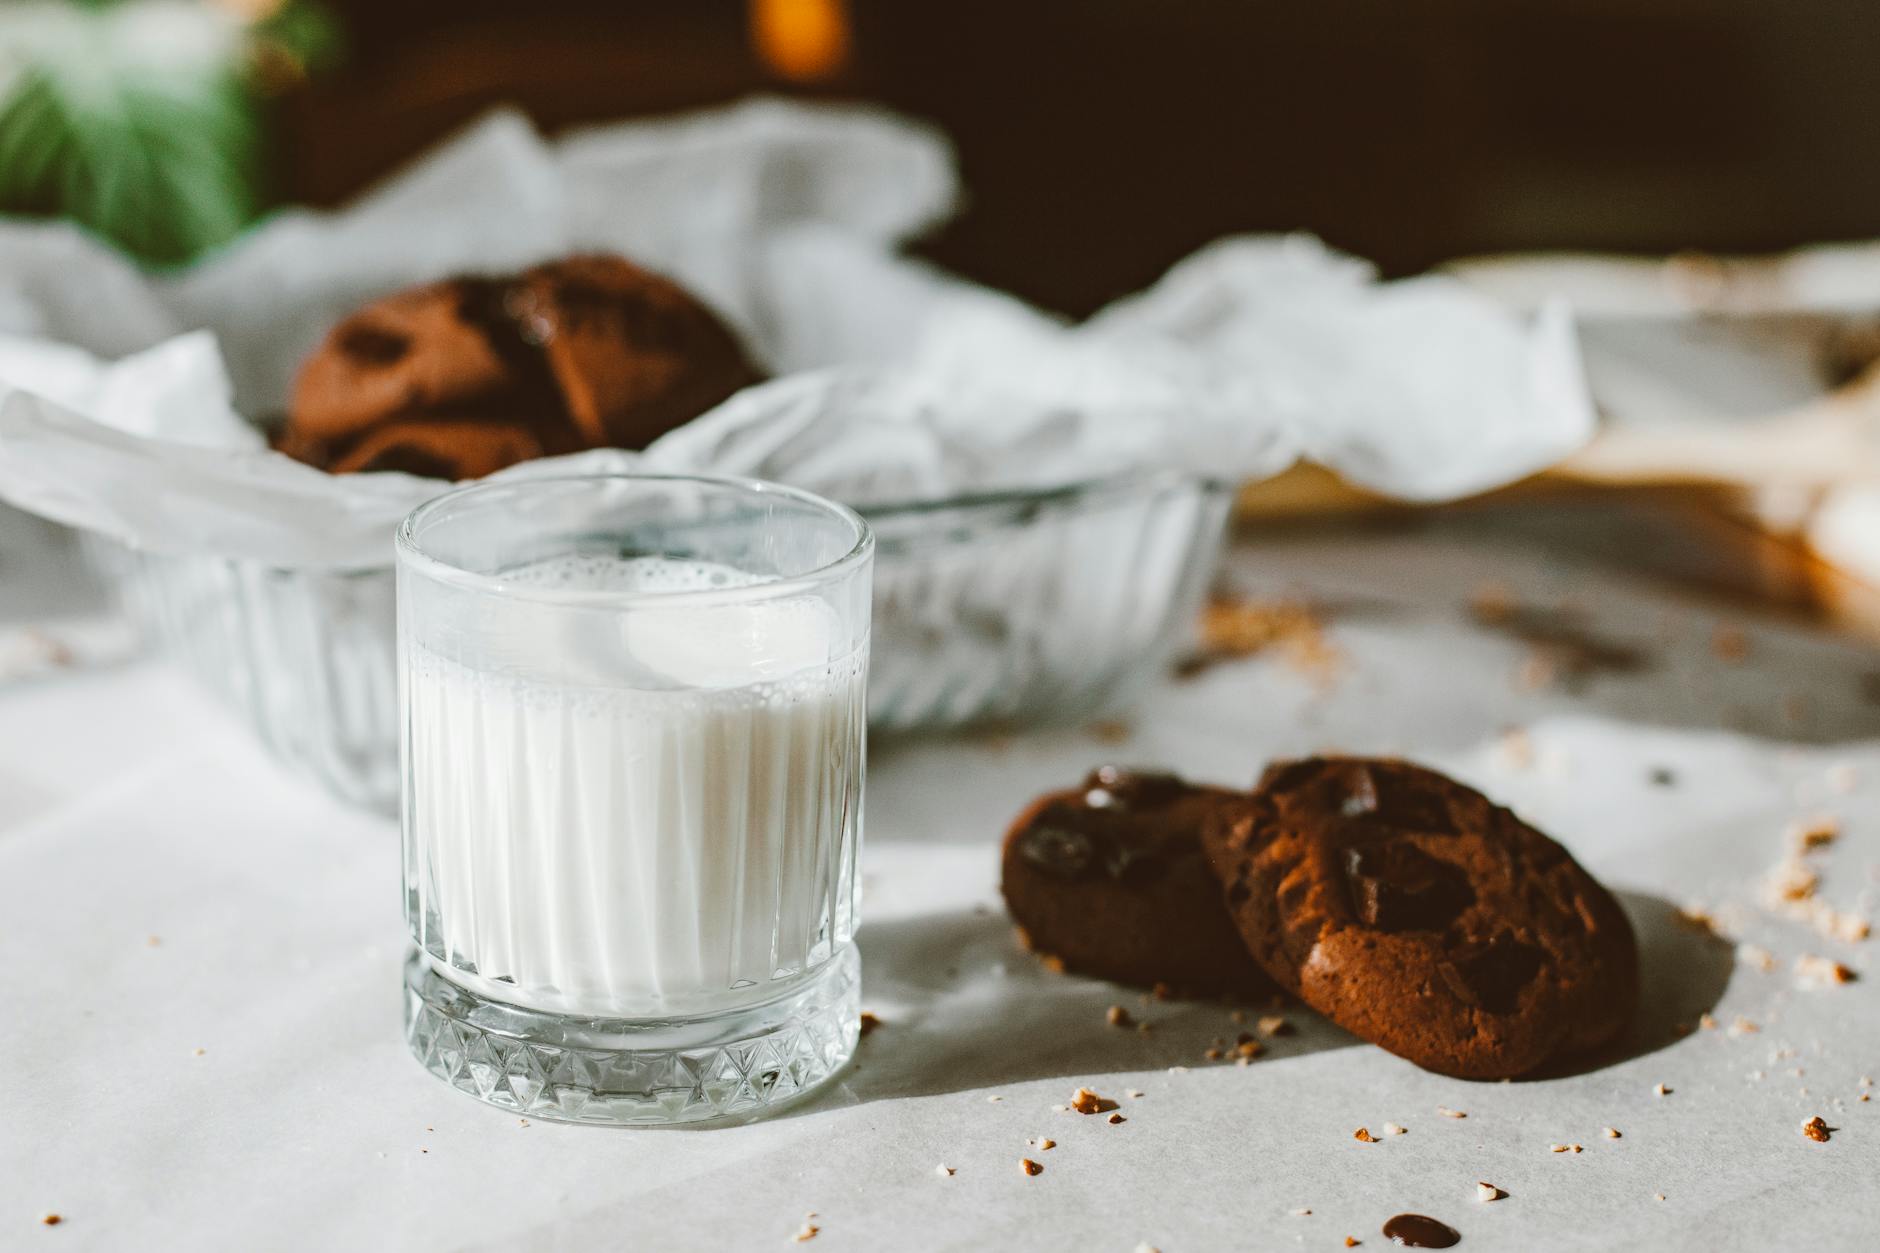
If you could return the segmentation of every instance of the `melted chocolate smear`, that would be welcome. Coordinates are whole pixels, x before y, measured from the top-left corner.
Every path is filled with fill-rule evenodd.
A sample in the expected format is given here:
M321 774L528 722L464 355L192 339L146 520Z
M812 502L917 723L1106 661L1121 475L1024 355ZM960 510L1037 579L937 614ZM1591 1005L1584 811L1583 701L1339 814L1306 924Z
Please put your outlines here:
M1364 925L1383 931L1442 930L1475 900L1465 873L1458 867L1431 856L1407 841L1392 842L1345 847L1342 862L1355 915Z
M1084 782L1086 803L1094 808L1152 808L1170 804L1189 791L1189 786L1176 775L1164 772L1141 771L1107 764L1091 772Z
M395 364L409 352L412 343L408 337L385 329L363 324L355 324L342 329L336 341L336 346L341 353L360 365L382 368Z
M1121 883L1141 883L1160 877L1183 848L1196 851L1194 843L1165 839L1145 829L1140 819L1133 820L1114 812L1061 803L1049 807L1019 840L1018 851L1030 864L1055 877L1072 881L1105 878Z
M1456 1245L1461 1239L1460 1233L1445 1223L1422 1214L1404 1213L1391 1218L1382 1226L1382 1233L1394 1242L1408 1247L1445 1248Z
M456 280L458 319L478 332L507 369L518 395L517 415L541 431L546 454L573 451L586 445L567 407L565 398L542 349L543 339L515 313L515 284L503 280L468 278Z
M1539 948L1515 939L1504 931L1486 942L1477 941L1466 945L1438 969L1445 981L1462 1000L1497 1014L1512 1013L1517 1007L1520 993L1540 972L1547 959Z

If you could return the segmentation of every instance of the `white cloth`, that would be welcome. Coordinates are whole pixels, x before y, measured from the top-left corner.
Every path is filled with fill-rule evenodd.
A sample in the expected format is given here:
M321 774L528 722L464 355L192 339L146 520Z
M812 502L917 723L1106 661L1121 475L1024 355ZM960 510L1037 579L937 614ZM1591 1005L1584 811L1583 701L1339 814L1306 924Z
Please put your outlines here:
M1846 833L1817 855L1824 898L1872 910L1880 848L1880 719L1858 693L1872 653L1777 620L1749 621L1750 661L1725 667L1709 651L1716 611L1663 591L1538 560L1531 549L1438 537L1285 540L1233 552L1227 574L1244 591L1308 588L1345 611L1330 630L1348 668L1327 693L1274 659L1238 662L1153 692L1121 746L1075 732L879 747L871 762L864 873L864 1005L885 1020L837 1083L808 1108L746 1127L679 1134L528 1124L455 1093L421 1071L400 1043L398 843L394 824L346 810L280 771L178 677L149 662L0 687L0 1246L28 1247L44 1211L66 1220L45 1238L69 1249L780 1249L815 1210L815 1250L1340 1247L1347 1233L1376 1248L1381 1221L1404 1209L1436 1215L1464 1232L1464 1248L1740 1250L1865 1247L1880 1197L1880 1103L1858 1103L1860 1074L1880 1076L1877 941L1845 946L1753 909L1756 877L1783 852L1782 829L1796 813L1840 812ZM1625 897L1645 944L1644 1053L1576 1077L1495 1086L1425 1074L1297 1010L1299 1030L1247 1069L1203 1061L1210 1041L1242 1031L1220 1004L1139 1003L1132 991L1044 973L1014 944L997 895L997 837L1022 802L1105 759L1174 766L1199 779L1245 784L1267 756L1322 748L1408 752L1477 782L1562 839ZM1490 575L1547 604L1568 588L1604 631L1652 651L1657 667L1633 677L1596 677L1582 695L1519 688L1524 647L1468 624L1459 606ZM1762 974L1671 921L1672 904L1722 906L1783 968ZM1827 991L1799 990L1787 964L1806 951L1846 960L1864 981ZM1122 1103L1123 1125L1053 1110L1084 1084ZM1723 1025L1743 1014L1760 1033L1671 1032L1708 1008ZM1155 1024L1147 1036L1104 1024L1112 1002ZM1532 764L1499 746L1509 724L1530 728ZM1817 1112L1838 1129L1829 1144L1804 1140L1798 1126ZM1351 1133L1390 1121L1410 1131L1366 1146ZM1836 792L1837 767L1858 770L1855 792ZM1806 722L1784 722L1787 697L1801 700ZM1478 1179L1510 1194L1481 1205Z
M906 259L900 246L953 208L958 192L946 144L927 129L878 112L758 101L684 119L616 125L546 144L516 115L497 113L342 212L285 211L178 276L144 278L108 250L60 229L0 223L0 337L0 400L0 500L158 552L210 552L279 566L366 567L385 563L396 520L444 485L401 474L330 476L265 450L246 424L282 414L299 364L335 321L373 296L457 272L498 272L575 250L617 250L684 283L717 309L776 381L747 391L651 446L645 460L662 471L757 474L862 504L912 501L1170 467L1234 482L1269 475L1306 456L1386 495L1429 501L1483 491L1545 468L1581 445L1594 426L1570 323L1559 307L1517 316L1451 278L1380 284L1371 268L1306 236L1227 238L1197 252L1149 289L1072 328L1012 298Z

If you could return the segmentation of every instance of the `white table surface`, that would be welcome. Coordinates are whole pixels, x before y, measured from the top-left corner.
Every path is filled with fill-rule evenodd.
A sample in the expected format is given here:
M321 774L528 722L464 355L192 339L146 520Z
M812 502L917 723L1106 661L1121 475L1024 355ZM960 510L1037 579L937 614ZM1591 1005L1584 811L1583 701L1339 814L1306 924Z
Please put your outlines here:
M396 826L345 808L280 770L180 676L149 660L110 661L112 639L53 531L0 516L0 640L20 656L23 624L75 641L76 665L15 665L0 703L0 1249L757 1249L786 1246L814 1210L817 1249L1343 1249L1346 1235L1378 1248L1382 1220L1407 1209L1456 1225L1467 1248L1842 1249L1872 1246L1880 1219L1880 1099L1860 1103L1860 1075L1880 1076L1879 940L1843 945L1757 907L1757 883L1799 813L1840 814L1844 836L1816 856L1826 900L1873 915L1880 884L1880 654L1806 628L1567 562L1487 527L1277 537L1230 553L1231 580L1245 592L1319 597L1347 665L1328 687L1271 656L1230 664L1154 691L1119 745L1079 731L876 748L867 800L864 1004L886 1020L841 1079L811 1104L767 1123L709 1131L624 1131L523 1121L451 1091L419 1070L401 1043ZM1469 1084L1423 1073L1298 1010L1297 1031L1248 1068L1203 1061L1210 1040L1240 1031L1221 1004L1152 1004L1107 985L1045 974L1014 945L997 898L996 839L1025 799L1105 759L1178 767L1197 779L1248 782L1268 756L1317 748L1408 753L1472 779L1565 841L1624 898L1642 936L1647 1004L1633 1037L1616 1057L1568 1076L1509 1084ZM1602 632L1646 648L1652 667L1567 691L1518 683L1527 647L1472 624L1463 603L1489 577L1543 606L1570 597ZM1672 916L1687 901L1703 902L1783 964L1766 974ZM1804 952L1845 960L1863 980L1827 991L1800 988L1787 965ZM1122 1101L1123 1125L1053 1110L1083 1084ZM1710 648L1720 620L1748 631L1748 660L1725 665ZM1156 1025L1149 1035L1106 1027L1104 1007L1119 1002ZM1362 1145L1352 1131L1390 1121L1409 1133ZM1827 1145L1798 1134L1817 1112L1838 1129ZM1724 1027L1676 1034L1708 1009ZM1481 1205L1478 1179L1509 1194ZM1529 755L1503 737L1525 727Z

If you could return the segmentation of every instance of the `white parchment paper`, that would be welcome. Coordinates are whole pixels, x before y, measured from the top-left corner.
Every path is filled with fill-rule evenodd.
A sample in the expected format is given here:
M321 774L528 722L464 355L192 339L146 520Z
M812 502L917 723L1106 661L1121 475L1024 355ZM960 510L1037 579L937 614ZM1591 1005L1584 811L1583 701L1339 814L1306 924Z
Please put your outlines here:
M1230 555L1225 575L1246 593L1313 595L1334 606L1327 639L1345 661L1330 688L1268 656L1225 665L1151 693L1120 744L1072 730L885 746L871 753L863 875L864 1006L884 1019L837 1081L808 1107L755 1125L700 1132L634 1132L523 1121L446 1088L414 1063L399 1035L399 833L285 774L179 677L143 663L0 688L0 1132L0 1243L9 1247L275 1249L1040 1250L1192 1252L1392 1248L1378 1229L1395 1212L1423 1211L1462 1231L1461 1251L1862 1249L1880 1203L1880 1097L1861 1102L1860 1076L1880 1077L1879 939L1848 945L1758 907L1759 884L1798 815L1838 814L1842 837L1811 856L1825 901L1873 914L1880 891L1880 723L1858 690L1873 653L1802 626L1567 567L1486 518L1473 544L1450 534L1267 537ZM1556 836L1620 895L1641 936L1645 995L1637 1028L1616 1055L1579 1072L1503 1085L1426 1074L1302 1010L1249 1068L1204 1057L1270 1009L1139 999L1134 989L1047 973L1017 945L998 896L998 836L1025 801L1107 759L1179 769L1196 778L1244 786L1270 756L1327 748L1411 753L1473 782ZM1462 605L1490 578L1525 603L1584 605L1591 631L1649 651L1649 668L1568 690L1520 685L1524 646L1473 624ZM1767 971L1675 917L1685 903L1707 905L1774 961ZM1797 980L1792 963L1810 952L1849 963L1861 981L1827 989ZM1058 1109L1081 1084L1121 1103L1122 1125ZM1720 666L1709 640L1725 620L1750 636L1749 661ZM1119 1002L1152 1031L1111 1028L1104 1011ZM1818 1113L1838 1130L1826 1145L1798 1133ZM1785 718L1783 696L1805 702L1806 724ZM791 1244L813 1209L817 1239ZM1481 1204L1478 1179L1508 1194Z
M643 460L658 469L758 474L867 504L1065 482L1141 467L1175 467L1226 479L1261 477L1308 456L1375 490L1419 500L1491 488L1551 463L1584 441L1593 423L1569 322L1557 307L1518 316L1447 278L1381 284L1368 266L1305 237L1225 239L1176 266L1159 284L1076 327L898 254L902 243L949 213L958 196L947 145L925 128L874 112L762 101L674 121L611 126L546 144L516 115L499 113L340 213L285 212L185 273L150 277L66 227L12 224L0 234L0 500L152 550L220 553L285 566L379 566L395 520L442 485L403 475L329 476L265 450L251 426L281 413L297 365L333 322L375 295L456 272L499 271L579 249L614 249L677 278L717 308L776 377L654 444Z

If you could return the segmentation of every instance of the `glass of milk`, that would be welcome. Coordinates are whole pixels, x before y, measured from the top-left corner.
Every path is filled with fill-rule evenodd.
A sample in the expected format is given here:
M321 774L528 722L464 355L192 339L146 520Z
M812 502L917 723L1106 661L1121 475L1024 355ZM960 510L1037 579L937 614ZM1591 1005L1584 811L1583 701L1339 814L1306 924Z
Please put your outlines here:
M499 479L450 492L413 511L397 534L405 907L414 948L406 967L407 1040L426 1068L465 1092L522 1114L587 1122L655 1124L750 1117L806 1092L846 1063L858 1036L859 962L852 942L865 763L865 711L873 537L854 511L804 492L752 480L632 475Z

